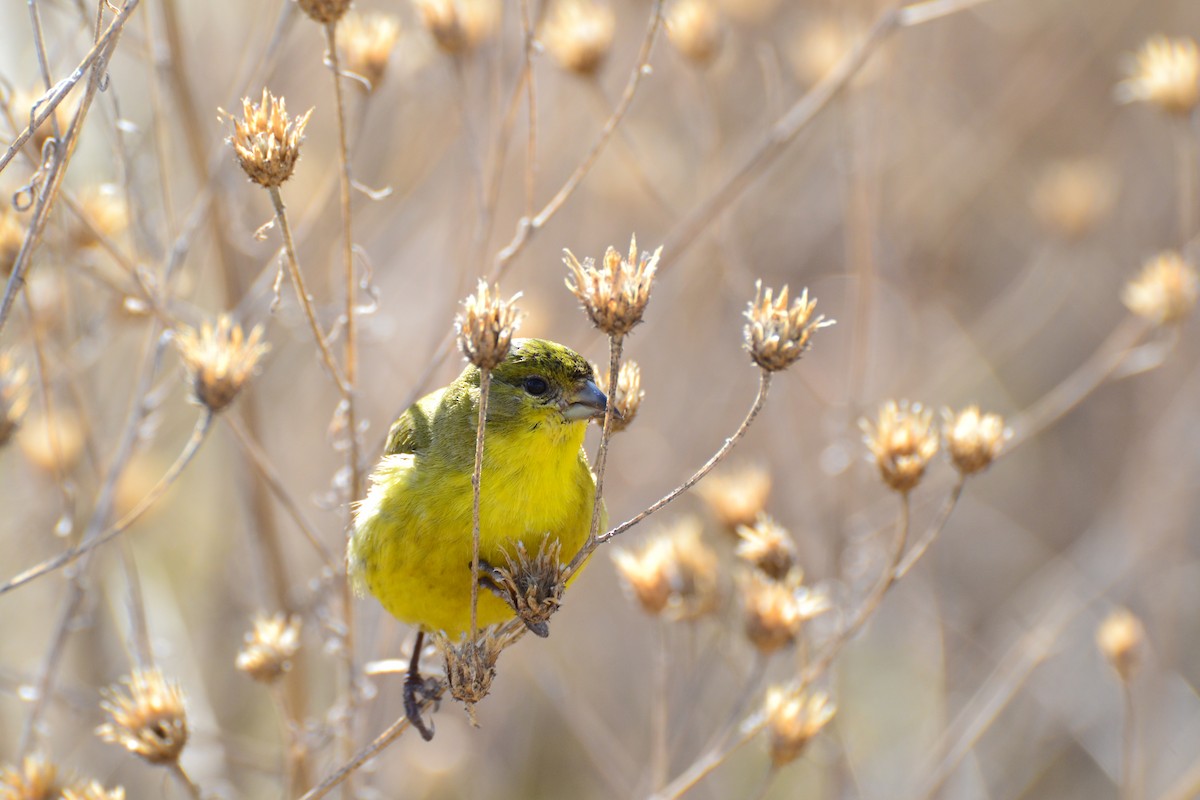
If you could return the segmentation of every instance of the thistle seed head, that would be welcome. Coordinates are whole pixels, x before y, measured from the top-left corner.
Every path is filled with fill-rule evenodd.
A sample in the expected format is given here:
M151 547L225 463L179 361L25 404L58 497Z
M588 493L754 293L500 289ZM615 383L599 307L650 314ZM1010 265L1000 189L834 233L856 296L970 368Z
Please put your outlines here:
M58 771L55 764L38 756L26 756L19 766L7 767L0 771L0 797L4 800L58 800L61 790L58 784Z
M696 491L718 521L730 535L737 536L738 528L753 525L764 510L771 488L771 475L763 466L747 465L736 469L712 473L696 486Z
M761 513L753 525L740 525L737 529L739 541L736 547L736 555L753 566L770 579L778 581L785 579L794 568L796 559L795 546L789 532L768 516Z
M816 692L811 694L781 687L773 687L768 691L765 702L764 711L769 739L770 760L777 769L799 758L807 745L834 716L836 709L824 692Z
M313 20L323 25L337 22L349 9L351 5L351 0L296 0L301 9Z
M638 551L616 550L613 557L620 576L643 610L652 615L664 614L674 620L696 620L715 611L719 603L719 562L716 555L701 539L701 525L693 518L683 518L673 527L654 536Z
M93 780L84 783L80 783L63 790L62 800L125 800L125 792L123 787L115 787L111 789L107 789L97 781Z
M1031 198L1032 209L1041 223L1051 231L1071 241L1081 239L1111 212L1117 196L1117 181L1113 171L1101 163L1090 159L1075 159L1056 163L1047 168L1035 183Z
M17 366L9 353L2 353L0 357L0 448L8 443L18 428L29 404L30 392L28 385L28 370L23 366Z
M368 13L360 14L355 12L347 15L341 22L338 33L338 40L345 66L348 71L363 77L369 85L366 91L374 91L381 84L386 72L391 53L400 32L400 18L390 14Z
M985 469L1001 454L1005 444L1012 436L1012 430L1005 427L1003 416L991 413L982 414L978 406L973 405L957 413L947 408L942 411L943 420L942 435L945 448L956 469L964 476L972 475Z
M227 141L234 149L238 162L252 181L266 188L278 187L292 175L299 156L304 131L313 109L298 118L291 117L287 112L284 98L277 98L264 87L261 102L255 105L248 97L243 99L242 119L232 118L234 129Z
M465 705L472 722L477 725L473 706L489 695L492 682L496 674L496 664L504 645L491 628L480 633L477 643L473 643L468 636L456 645L440 634L435 635L435 642L444 655L447 681L451 696Z
M1166 113L1178 116L1187 116L1195 109L1200 99L1200 50L1194 40L1187 38L1172 39L1159 35L1149 38L1126 64L1127 78L1116 86L1116 96L1119 102L1145 102L1156 106Z
M518 540L515 555L506 554L506 566L496 569L492 577L495 584L495 592L512 607L517 616L530 631L543 638L548 635L548 621L560 606L566 583L559 540L548 537L543 540L536 555L531 556L522 541Z
M1145 638L1144 627L1138 618L1126 608L1118 608L1110 613L1102 622L1096 632L1096 640L1099 649L1122 681L1127 683L1131 680L1140 664Z
M570 250L565 250L564 262L572 274L566 280L566 286L576 297L595 326L611 337L623 337L641 322L649 299L661 252L661 245L653 254L642 253L639 258L635 236L631 241L628 259L623 257L611 246L607 249L601 268L596 268L594 260L589 258L580 263Z
M101 706L110 720L97 728L96 733L103 740L120 745L130 752L153 764L165 764L177 761L188 739L188 730L183 691L177 684L166 681L159 669L135 670L122 682L124 690L118 685L106 690Z
M582 75L591 75L602 65L611 48L615 30L615 16L610 6L596 0L558 0L551 8L542 27L540 38L552 56L563 69Z
M75 243L81 247L92 247L99 243L98 235L107 239L112 239L121 235L129 227L130 217L128 207L123 196L113 184L85 187L78 195L78 201L84 216L91 226L82 226L75 231Z
M929 462L938 450L938 438L932 426L932 412L917 404L909 404L905 401L889 401L880 409L877 421L873 423L865 418L859 421L864 432L866 444L874 456L884 482L895 491L907 494L919 483Z
M685 58L701 66L711 63L719 52L724 36L721 17L710 0L676 0L670 7L666 15L665 26L670 42Z
M24 417L17 433L17 441L25 457L35 466L47 473L56 475L74 468L83 452L85 436L84 424L79 414L59 402L49 411L35 410Z
M472 50L492 35L498 25L500 9L496 0L414 0L424 26L430 32L439 48L445 53L456 54Z
M636 415L645 394L641 387L641 373L639 365L634 360L625 360L619 367L613 402L615 412L612 421L612 432L622 431L629 427ZM606 388L610 378L606 377L604 385Z
M498 289L481 279L478 284L476 293L467 297L463 302L463 308L455 323L459 347L468 361L482 369L493 369L507 358L513 336L520 325L523 315L515 305L520 293L505 301L500 297Z
M1138 275L1127 283L1122 292L1122 300L1130 311L1158 325L1166 325L1180 323L1190 315L1200 296L1200 278L1195 267L1178 252L1164 252L1146 261Z
M244 645L236 659L236 667L257 681L270 684L290 670L293 658L299 650L301 620L297 617L290 617L280 613L271 616L259 615L254 620L252 630L244 635Z
M777 296L773 296L773 290L768 287L764 293L759 280L756 284L756 296L744 314L748 321L744 330L745 344L755 364L768 371L783 370L795 363L811 345L811 337L815 331L834 324L835 320L825 320L823 315L811 319L817 300L809 301L807 288L803 291L801 297L789 307L788 302L788 286L784 286Z
M188 374L195 400L215 413L220 412L232 402L248 380L255 374L260 359L270 349L268 343L262 342L263 328L257 325L246 337L241 326L233 323L228 315L221 315L215 328L209 323L204 323L200 330L184 327L176 331L175 343Z

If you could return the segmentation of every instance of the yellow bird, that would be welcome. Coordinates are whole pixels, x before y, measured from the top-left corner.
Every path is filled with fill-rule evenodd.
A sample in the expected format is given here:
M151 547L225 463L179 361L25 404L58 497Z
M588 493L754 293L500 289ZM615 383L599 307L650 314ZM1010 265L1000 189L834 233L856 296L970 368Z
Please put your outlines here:
M348 545L348 569L358 592L370 591L393 616L419 629L405 687L405 712L426 739L433 735L420 719L418 696L423 688L417 664L425 632L442 632L453 640L470 628L472 539L473 473L480 390L480 369L470 364L455 381L417 401L392 425L383 457L372 474L368 496L356 507L354 531ZM486 564L504 564L519 542L536 553L547 536L559 539L564 564L575 556L589 535L596 485L582 446L588 421L603 416L608 402L588 361L563 345L540 339L515 339L508 357L491 372L481 477L480 558ZM511 619L513 609L489 591L478 593L478 622L481 627Z

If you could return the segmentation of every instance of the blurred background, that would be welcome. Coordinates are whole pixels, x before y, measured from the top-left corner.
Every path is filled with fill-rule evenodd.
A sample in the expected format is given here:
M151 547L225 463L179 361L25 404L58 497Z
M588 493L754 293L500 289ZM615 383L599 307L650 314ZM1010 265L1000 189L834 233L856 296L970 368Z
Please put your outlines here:
M374 464L391 421L416 397L453 379L463 363L447 346L458 302L501 263L500 288L528 313L520 334L556 339L603 363L608 349L563 285L562 248L598 259L608 246L666 247L646 319L626 343L647 393L634 425L613 440L605 489L611 519L626 519L686 478L732 434L754 397L758 377L742 346L743 313L758 281L808 290L832 319L800 364L776 377L765 409L721 471L758 467L771 477L763 509L793 535L807 583L828 592L837 609L811 623L800 645L760 663L740 626L733 541L694 492L605 548L569 592L546 641L528 638L504 653L476 730L456 702L443 701L431 744L406 734L354 778L360 798L647 797L691 766L731 718L752 716L767 685L788 680L880 574L899 505L869 460L858 421L891 397L956 409L975 402L1016 424L1018 447L968 485L935 544L820 682L839 712L798 761L773 773L762 735L735 751L687 796L723 798L1184 798L1200 796L1200 383L1194 325L1145 333L1144 345L1049 424L1022 436L1024 415L1113 347L1129 316L1120 289L1154 253L1193 247L1196 125L1145 104L1118 104L1114 89L1148 36L1200 37L1200 6L1189 0L992 0L873 39L863 68L759 170L743 171L778 120L837 66L890 4L867 0L666 2L667 21L626 113L580 185L509 261L497 261L528 210L542 210L587 155L631 80L654 8L647 0L603 2L594 71L578 70L585 46L551 25L561 0L529 0L540 41L531 54L537 113L532 199L526 189L529 118L523 86L522 3L459 0L470 34L455 53L438 44L424 10L406 2L358 0L355 11L394 16L399 31L374 85L345 79L359 287L358 399L364 466ZM188 796L165 772L98 738L101 692L135 667L139 636L185 695L190 737L180 762L207 797L294 797L345 761L337 730L347 712L346 620L339 577L351 490L344 416L289 283L274 293L281 240L269 197L237 168L221 116L268 87L295 115L313 107L295 175L281 188L319 319L340 354L343 293L336 118L322 30L288 0L255 3L162 1L138 6L121 34L11 316L0 331L0 347L24 373L29 405L0 454L0 581L55 555L136 506L182 451L198 416L173 347L154 357L159 329L133 279L140 273L179 324L197 325L227 310L246 326L263 323L272 352L169 491L124 535L77 564L0 595L0 764L38 753L69 775L126 787L127 798ZM52 83L70 74L115 12L77 0L0 0L0 71L11 143L44 88L33 30L37 19ZM692 523L720 561L720 604L701 619L673 622L645 615L623 589L608 552ZM353 602L354 744L363 745L401 714L401 675L362 675L365 663L406 656L412 635L368 597ZM268 689L233 666L256 612L301 618L301 647L282 683ZM40 175L29 147L1 171L0 263L9 271L33 212L17 208ZM1129 606L1146 627L1140 668L1125 688L1096 647L1095 628L1114 606ZM940 455L911 499L914 532L933 525L957 478ZM303 786L285 779L288 741L308 753ZM113 511L97 502L111 476ZM62 104L73 112L86 80Z

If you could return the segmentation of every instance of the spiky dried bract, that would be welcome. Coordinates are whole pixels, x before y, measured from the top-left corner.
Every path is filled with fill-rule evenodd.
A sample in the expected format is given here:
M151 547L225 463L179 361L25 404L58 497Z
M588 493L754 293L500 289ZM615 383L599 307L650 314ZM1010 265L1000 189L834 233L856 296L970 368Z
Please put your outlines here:
M0 203L0 275L7 276L12 270L23 243L26 232L15 210L7 203Z
M506 566L495 570L493 577L498 595L506 601L529 630L542 638L548 635L548 621L560 606L566 583L559 540L548 537L542 543L536 555L531 556L522 542L518 540L515 555L506 554Z
M724 33L720 16L710 0L674 0L667 13L665 23L668 37L674 47L687 59L699 65L705 65L711 62L719 52Z
M777 581L785 579L795 566L795 545L787 530L766 514L760 514L753 525L740 525L737 529L739 541L736 547L737 556L752 565L769 578Z
M505 644L495 634L492 628L480 633L477 642L472 642L469 635L456 645L440 634L435 634L434 640L444 656L447 682L451 696L465 704L474 725L474 706L488 695L496 672L496 664Z
M245 634L243 647L236 657L236 667L257 681L268 683L274 682L291 668L292 660L299 649L301 620L297 617L288 617L284 614L278 613L272 616L259 615L254 620L252 630Z
M744 314L748 320L744 330L745 345L755 364L768 371L777 371L785 369L797 361L811 345L811 337L815 331L834 324L835 320L826 320L823 315L812 318L817 299L809 300L807 287L799 299L789 306L788 286L784 286L776 297L770 287L763 291L762 282L756 284L756 296Z
M689 516L680 520L671 528L657 534L637 551L617 549L612 556L622 580L644 611L653 615L662 614L673 620L689 620L701 618L715 611L719 603L719 562L715 553L702 541L700 523Z
M29 404L30 392L28 385L28 369L23 366L17 366L9 353L0 353L0 448L8 443L18 428Z
M799 758L809 743L834 716L836 708L824 692L808 693L782 687L772 687L767 694L764 707L764 713L769 739L770 760L777 769Z
M243 98L243 114L241 119L232 118L234 129L232 135L226 140L234 149L238 162L252 181L266 188L278 187L292 175L299 156L304 131L313 109L296 118L287 114L285 98L277 98L264 87L261 102L255 105L249 98Z
M167 681L159 669L135 670L122 683L124 690L119 686L109 687L101 706L110 720L97 728L96 733L103 740L120 745L130 752L153 764L165 764L177 761L188 739L188 730L183 691L179 685Z
M1138 275L1127 283L1122 292L1122 301L1134 313L1156 324L1164 325L1182 322L1191 314L1200 296L1200 278L1195 267L1178 252L1169 251L1160 254L1146 261Z
M351 5L351 0L295 0L301 9L313 20L323 25L337 22L349 9Z
M737 536L737 529L744 525L753 525L765 508L771 487L771 475L767 469L758 465L747 465L731 470L713 472L696 486L696 491L717 520L731 536Z
M1093 229L1111 210L1116 199L1117 181L1110 167L1091 159L1077 159L1059 162L1049 166L1039 178L1034 186L1030 203L1037 217L1049 230L1069 240L1077 240Z
M457 315L455 324L459 348L469 361L482 369L493 369L505 359L508 354L513 336L519 327L523 314L515 304L520 292L506 301L501 298L497 287L490 286L487 281L481 279L478 283L476 293L467 297L463 302L462 311Z
M195 400L215 413L224 409L232 402L245 384L255 373L261 358L271 347L262 341L263 329L261 325L253 328L247 337L240 325L233 323L229 316L222 314L214 327L206 321L199 331L189 327L179 328L175 334L175 343L188 374Z
M1102 622L1096 632L1097 645L1103 655L1123 682L1131 680L1140 663L1145 636L1145 632L1141 622L1132 612L1125 608L1118 608L1111 612Z
M430 32L439 48L450 55L472 50L493 33L499 20L499 8L497 0L414 0L424 26Z
M92 780L85 783L82 783L69 787L63 791L62 800L125 800L125 790L119 786L111 789L107 789L97 781Z
M1200 49L1195 41L1188 37L1173 39L1158 35L1147 40L1130 61L1127 67L1128 78L1117 85L1117 98L1122 102L1148 102L1169 114L1186 116L1192 112L1200 101Z
M902 493L908 493L919 483L929 462L937 452L939 444L932 422L932 412L917 404L892 400L881 406L877 420L873 423L865 418L859 421L864 432L866 444L874 456L882 478L892 490Z
M983 414L978 406L972 405L957 413L945 408L942 413L943 418L942 435L945 448L956 469L964 476L975 474L987 468L1001 453L1006 443L1012 436L1012 430L1006 427L1002 416L992 413Z
M550 53L563 69L583 75L591 75L601 66L611 48L615 30L615 16L610 6L596 0L558 0L551 8L542 27L540 38Z
M398 17L389 14L352 12L343 19L338 29L338 42L346 70L366 79L369 86L365 88L370 92L379 87L385 75L392 50L400 33L400 22Z
M60 796L61 790L57 782L58 772L56 765L49 761L37 756L26 756L19 766L6 767L0 772L0 800L57 800Z
M564 262L572 274L566 280L566 286L576 297L595 326L611 337L623 337L641 322L650 294L662 249L661 245L653 254L643 253L639 256L635 237L632 237L628 258L624 258L611 246L607 249L600 268L596 268L594 260L588 257L582 264L570 250L565 250Z
M641 371L639 366L635 361L627 360L620 364L617 377L616 390L614 394L613 405L616 414L612 417L611 426L613 432L619 432L627 429L636 416L646 392L641 389ZM609 379L605 378L605 387Z

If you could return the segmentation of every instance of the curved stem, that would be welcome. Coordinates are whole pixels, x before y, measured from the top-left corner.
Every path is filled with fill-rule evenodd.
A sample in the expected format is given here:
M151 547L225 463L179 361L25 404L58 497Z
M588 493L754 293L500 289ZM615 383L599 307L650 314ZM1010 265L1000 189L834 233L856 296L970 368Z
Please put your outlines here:
M936 520L927 530L924 536L913 545L895 569L894 579L898 580L904 577L918 562L935 539L939 536L960 498L964 488L966 477L960 474L959 478L943 506Z
M491 377L490 369L480 366L480 385L479 408L476 435L474 464L472 478L473 499L472 514L471 604L470 615L472 652L478 656L478 637L477 614L480 562L480 510L481 476L485 434L486 416Z
M595 467L596 483L593 510L586 548L596 541L599 531L603 504L603 489L608 449L612 434L612 425L615 409L614 405L618 380L619 366L623 350L623 336L609 336L610 350L609 370L606 383L607 399L603 421L601 438L597 454Z
M198 786L190 777L179 762L177 760L170 763L169 772L183 785L189 796L195 800L202 800L202 794Z

